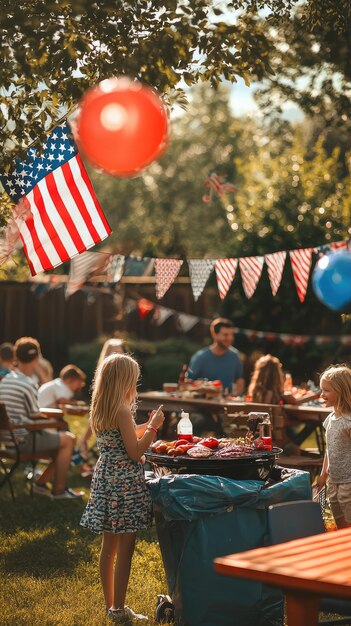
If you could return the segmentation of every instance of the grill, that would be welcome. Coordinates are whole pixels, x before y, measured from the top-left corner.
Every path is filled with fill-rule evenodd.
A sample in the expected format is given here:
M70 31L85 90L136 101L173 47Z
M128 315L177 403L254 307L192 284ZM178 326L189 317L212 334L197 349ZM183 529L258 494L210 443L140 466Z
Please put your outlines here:
M253 452L242 457L226 458L192 458L187 455L175 457L172 457L166 454L157 454L149 451L145 455L147 460L151 465L156 476L159 477L171 474L189 474L212 475L241 480L265 480L271 471L277 459L282 452L281 448L275 447L270 451L253 450Z

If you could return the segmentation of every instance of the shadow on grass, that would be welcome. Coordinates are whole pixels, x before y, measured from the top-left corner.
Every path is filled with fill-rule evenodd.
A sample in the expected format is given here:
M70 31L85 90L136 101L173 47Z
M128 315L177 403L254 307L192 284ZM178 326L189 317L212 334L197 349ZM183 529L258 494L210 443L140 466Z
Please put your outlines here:
M93 557L90 543L83 537L76 536L72 537L72 533L68 533L67 541L63 540L62 535L57 529L48 528L46 532L42 531L41 537L36 532L36 536L31 539L29 535L19 537L12 549L3 556L2 571L7 574L19 574L39 578L47 578L53 575L62 574L72 574L76 567L81 563L82 559L86 562L91 561Z

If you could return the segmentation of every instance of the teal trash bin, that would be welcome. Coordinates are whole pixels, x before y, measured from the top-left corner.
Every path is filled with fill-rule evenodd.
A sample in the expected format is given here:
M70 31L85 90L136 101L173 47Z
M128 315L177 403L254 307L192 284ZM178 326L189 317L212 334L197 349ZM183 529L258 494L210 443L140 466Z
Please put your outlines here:
M283 626L283 596L280 591L256 582L224 577L214 572L213 562L215 558L233 553L257 548L268 544L267 507L278 502L311 499L310 473L274 467L271 476L276 480L268 485L261 481L239 481L215 476L191 475L172 475L148 480L154 504L156 526L167 582L169 595L174 606L175 622L178 626Z

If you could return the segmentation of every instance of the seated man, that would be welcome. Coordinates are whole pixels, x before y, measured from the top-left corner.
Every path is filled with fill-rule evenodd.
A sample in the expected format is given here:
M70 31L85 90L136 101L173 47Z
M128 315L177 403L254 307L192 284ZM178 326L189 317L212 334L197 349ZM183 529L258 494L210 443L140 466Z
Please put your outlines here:
M234 338L234 330L233 325L229 320L222 318L218 318L213 320L210 326L210 330L213 342L210 346L202 349L195 353L191 358L188 370L188 377L193 380L200 378L205 378L209 380L221 380L224 394L233 392L236 395L241 395L244 390L245 382L243 376L243 367L238 352L232 345Z
M85 386L86 376L82 370L76 366L71 364L64 367L61 371L59 377L44 384L38 389L38 399L40 407L52 407L57 408L62 405L74 402L73 398L75 393L79 391Z
M4 377L7 374L14 369L14 347L12 343L7 343L0 344L0 379Z
M66 488L67 474L76 440L76 436L70 432L64 431L59 432L45 429L45 416L40 411L36 389L31 378L40 355L40 345L36 340L30 337L23 337L17 341L14 347L17 370L9 372L0 382L0 400L6 407L10 419L13 423L20 424L23 428L16 430L16 436L20 441L19 446L21 452L31 454L33 447L33 434L26 429L26 425L37 419L44 429L36 432L36 451L52 457L51 462L34 484L33 489L35 493L52 497L54 499L73 499L81 496L72 490ZM53 487L52 492L45 483L53 479Z

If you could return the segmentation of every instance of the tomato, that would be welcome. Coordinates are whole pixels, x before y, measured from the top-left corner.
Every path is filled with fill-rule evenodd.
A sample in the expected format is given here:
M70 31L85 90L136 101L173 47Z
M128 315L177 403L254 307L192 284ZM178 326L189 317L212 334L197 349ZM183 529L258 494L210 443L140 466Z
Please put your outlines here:
M217 439L213 437L209 437L201 440L201 444L211 449L218 447L218 443L219 443Z

